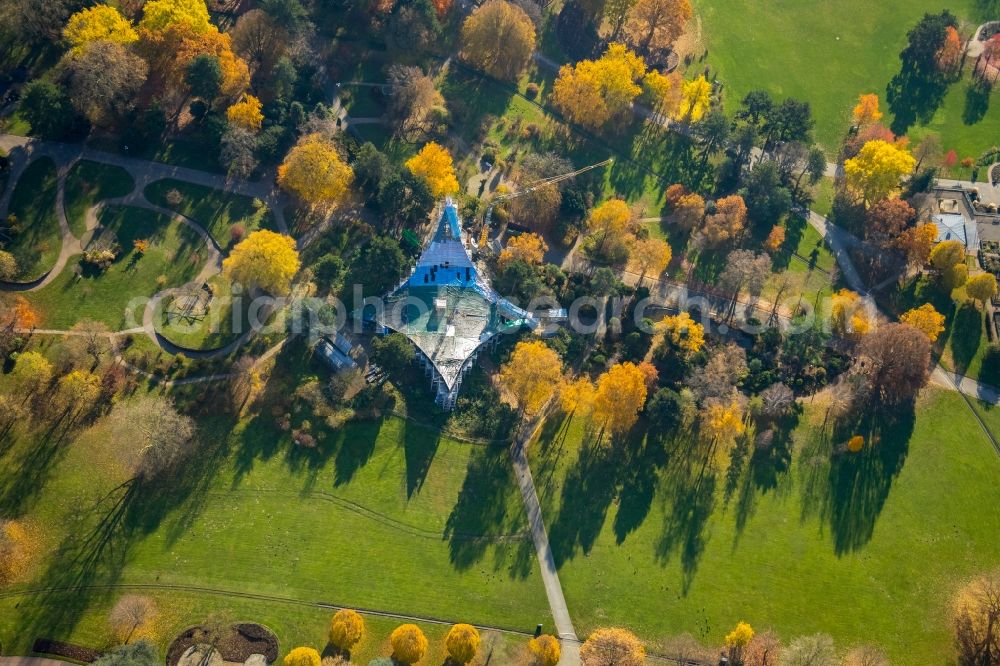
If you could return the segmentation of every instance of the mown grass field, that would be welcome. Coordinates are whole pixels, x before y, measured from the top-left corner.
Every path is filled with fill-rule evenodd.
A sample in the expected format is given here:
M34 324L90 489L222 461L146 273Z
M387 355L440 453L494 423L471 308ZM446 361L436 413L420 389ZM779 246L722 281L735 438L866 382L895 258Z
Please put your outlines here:
M763 88L780 98L791 96L810 102L816 119L816 138L832 156L849 124L850 112L860 93L878 92L886 109L886 86L900 68L898 56L906 41L906 34L926 12L939 12L946 7L969 26L963 30L963 39L981 21L997 18L989 12L990 0L961 0L947 4L936 0L892 0L880 3L851 0L827 3L807 3L794 0L770 0L761 3L750 0L694 0L695 12L701 20L704 45L709 51L708 63L717 69L725 88L727 111L732 113L748 90ZM995 91L990 102L992 106L980 120L969 124L965 118L967 79L952 85L939 109L927 123L919 123L909 132L915 139L930 131L939 132L945 149L955 148L961 156L977 156L996 143L1000 132L1000 98Z
M65 211L71 231L80 239L86 231L86 212L97 203L107 199L125 196L135 188L134 181L127 171L119 167L86 160L76 162L67 174L65 186Z
M18 267L20 280L27 281L40 277L54 266L61 250L61 233L56 208L58 183L55 163L50 158L39 158L30 163L14 186L8 212L16 217L19 230L11 242L4 244L3 249L14 255Z
M267 407L236 423L220 415L200 418L200 446L185 470L163 482L128 488L101 423L66 438L23 432L0 451L0 513L21 518L38 530L40 560L11 590L74 587L24 601L21 597L0 596L0 641L14 653L24 653L35 636L69 639L101 645L104 617L125 584L177 585L272 596L300 602L338 604L529 631L540 621L551 631L551 620L506 448L470 444L441 436L436 430L394 417L328 429L320 417L287 405L296 428L309 418L319 445L313 450L293 445L290 432L279 429L273 406L288 398L309 368L306 348L296 346L295 359L281 355L266 390ZM164 646L179 628L204 621L211 612L266 624L277 630L284 651L302 642L323 648L330 612L280 601L265 602L179 590L153 592L169 621L158 638ZM397 620L372 620L374 632L358 653L366 659L387 653L387 637ZM443 628L427 626L433 664L443 660ZM522 639L514 636L497 656L518 648ZM200 405L200 389L178 396Z
M141 326L142 310L140 306L132 321L126 321L126 309L131 299L148 297L167 287L181 286L197 275L208 258L203 239L187 226L148 210L131 207L111 206L101 210L99 221L108 232L113 232L122 250L117 259L106 271L100 272L85 267L78 272L73 269L80 257L73 257L60 275L44 288L29 293L27 297L39 309L43 326L51 328L67 328L84 318L105 322L113 331L125 326ZM139 239L149 240L149 249L141 254L134 249L134 241Z
M233 245L231 231L236 224L242 225L246 234L260 228L275 229L272 217L266 207L258 208L250 197L225 192L186 182L167 179L157 181L146 187L145 194L148 200L157 205L176 211L200 224L216 241L224 249ZM167 200L168 193L174 190L180 195L180 203L175 205Z
M865 641L883 645L894 663L947 664L953 652L947 613L951 594L965 578L1000 565L1000 515L980 509L1000 501L1000 460L959 396L931 388L922 395L914 415L885 430L877 448L854 458L830 454L834 445L822 436L823 407L808 401L788 454L755 455L736 473L708 464L685 437L659 444L640 436L599 451L584 446L581 423L548 424L541 439L532 445L533 467L564 591L579 634L608 623L625 623L651 642L686 631L714 645L741 619L759 629L772 628L785 640L817 631L831 634L842 649Z

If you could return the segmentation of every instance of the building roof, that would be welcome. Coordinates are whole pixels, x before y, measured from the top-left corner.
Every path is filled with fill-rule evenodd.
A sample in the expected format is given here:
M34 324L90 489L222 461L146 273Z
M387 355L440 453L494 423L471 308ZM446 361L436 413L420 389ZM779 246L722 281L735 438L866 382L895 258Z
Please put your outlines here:
M537 322L529 313L505 300L492 290L487 280L478 270L464 245L457 208L449 199L444 206L435 233L421 255L410 277L388 295L379 324L406 335L430 362L449 391L457 385L466 363L482 344L498 333L525 325L536 326Z
M970 247L970 240L975 244L975 239L969 238L969 231L970 225L968 225L965 216L957 213L939 212L932 217L933 221L938 230L938 241L955 240L961 241L966 248ZM974 225L972 225L972 234L975 235Z

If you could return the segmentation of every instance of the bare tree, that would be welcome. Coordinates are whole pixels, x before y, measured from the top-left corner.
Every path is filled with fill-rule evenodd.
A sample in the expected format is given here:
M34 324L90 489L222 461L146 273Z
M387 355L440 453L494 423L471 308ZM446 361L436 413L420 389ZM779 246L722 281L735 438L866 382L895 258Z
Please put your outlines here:
M759 296L771 272L771 258L764 253L755 253L749 250L734 250L727 255L726 262L726 267L719 276L718 283L721 288L730 294L730 304L727 319L731 320L735 313L739 295L744 289L755 299Z
M865 645L854 648L844 656L843 666L890 666L890 662L883 651L873 646Z
M1000 568L974 580L959 590L953 602L953 622L960 662L969 666L991 666L1000 662Z
M108 126L132 108L138 92L145 81L148 73L146 61L125 49L121 44L109 41L97 41L87 45L82 52L70 56L65 67L65 73L68 80L70 97L74 106L95 125Z
M393 125L398 136L409 142L414 142L434 135L447 117L447 112L444 99L435 86L434 80L418 67L401 65L396 64L389 68L388 81L391 86L387 114Z
M859 346L857 359L852 373L864 379L870 388L870 396L883 404L892 405L904 403L912 399L928 381L931 352L930 343L926 335L915 328L906 324L894 323L881 326L878 330L865 336Z
M747 373L746 353L737 345L730 343L716 350L705 365L695 370L688 382L690 389L701 402L711 399L723 399L732 396L737 382Z
M152 479L172 467L191 452L195 442L196 426L193 419L178 412L169 397L157 395L146 395L134 400L116 404L107 418L110 423L113 441L119 446L118 454L127 468L132 471L134 479L143 480Z
M765 631L754 635L744 651L743 662L744 666L779 666L782 646L776 635L769 631Z
M155 603L151 598L140 595L129 594L121 597L109 613L108 622L114 634L122 642L127 645L136 631L153 619L157 611Z

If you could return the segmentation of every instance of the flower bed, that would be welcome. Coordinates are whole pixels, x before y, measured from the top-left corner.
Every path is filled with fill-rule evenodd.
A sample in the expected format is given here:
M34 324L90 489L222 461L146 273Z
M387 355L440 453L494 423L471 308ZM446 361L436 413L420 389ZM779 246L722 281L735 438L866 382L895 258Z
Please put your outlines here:
M269 663L274 663L278 656L278 642L276 636L264 626L254 623L240 623L233 625L224 631L221 636L213 636L210 629L201 625L191 627L183 632L172 642L167 651L166 662L168 666L176 666L188 648L198 644L211 644L218 650L223 659L228 662L245 662L251 655L262 654Z

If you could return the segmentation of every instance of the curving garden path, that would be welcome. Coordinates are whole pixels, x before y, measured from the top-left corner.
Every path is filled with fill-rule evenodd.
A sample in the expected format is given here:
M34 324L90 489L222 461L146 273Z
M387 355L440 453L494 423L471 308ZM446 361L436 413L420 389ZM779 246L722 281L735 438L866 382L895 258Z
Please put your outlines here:
M61 249L55 264L45 275L27 283L1 283L0 290L11 292L29 292L44 288L60 275L72 257L83 253L85 241L72 233L65 211L66 176L79 160L86 160L123 168L135 182L133 190L127 195L101 201L85 213L85 238L97 228L100 209L110 205L128 206L149 210L186 226L202 239L208 259L196 277L185 286L169 288L155 294L145 306L141 326L112 334L144 333L160 348L172 354L182 353L192 358L207 359L226 357L245 343L255 331L249 330L219 349L199 351L181 348L158 333L155 328L155 315L163 299L179 292L191 285L200 285L221 271L224 251L206 229L193 219L150 202L145 195L146 187L156 181L171 179L260 199L268 205L281 232L289 234L283 212L286 201L285 196L266 180L257 182L234 180L221 175L93 150L82 145L45 141L13 135L0 134L0 147L8 153L10 161L9 185L0 200L0 220L7 216L12 195L18 181L28 165L38 158L48 157L56 163L58 175L56 211L61 234ZM73 334L66 331L44 331L44 334ZM228 374L210 378L228 378Z

